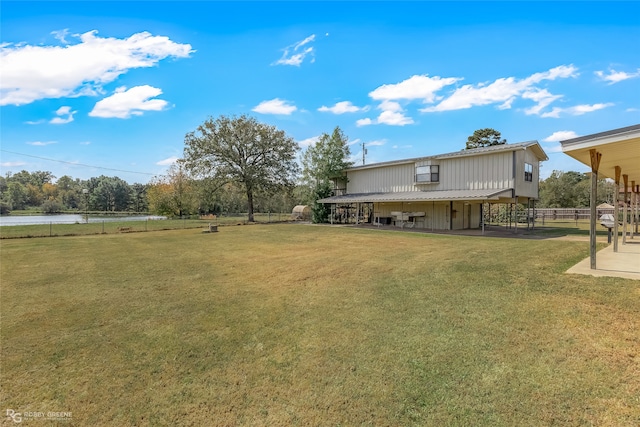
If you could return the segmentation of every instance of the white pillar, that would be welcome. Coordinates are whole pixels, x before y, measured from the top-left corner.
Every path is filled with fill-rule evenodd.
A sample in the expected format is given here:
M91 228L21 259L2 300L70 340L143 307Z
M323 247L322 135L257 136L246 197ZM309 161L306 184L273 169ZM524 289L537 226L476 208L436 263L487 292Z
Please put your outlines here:
M619 200L618 202L619 194L619 185L621 169L619 166L615 166L614 194L613 193L614 199L613 201L614 205L614 226L613 230L614 238L613 247L614 252L618 252L618 239L619 229L618 225L619 211Z
M628 213L627 195L628 183L628 174L623 174L624 195L623 212L624 212L623 217L623 235L622 244L626 244L627 233Z

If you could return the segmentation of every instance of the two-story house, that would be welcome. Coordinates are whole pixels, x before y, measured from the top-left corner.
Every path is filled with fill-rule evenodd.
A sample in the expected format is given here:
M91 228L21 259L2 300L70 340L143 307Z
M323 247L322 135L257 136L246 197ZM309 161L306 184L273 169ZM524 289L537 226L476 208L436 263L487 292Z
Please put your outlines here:
M499 145L418 158L392 161L348 168L342 183L336 182L335 196L319 200L319 202L331 205L332 219L379 224L388 224L436 230L452 230L482 227L482 206L487 203L523 204L530 207L538 197L539 183L539 163L549 159L537 141Z

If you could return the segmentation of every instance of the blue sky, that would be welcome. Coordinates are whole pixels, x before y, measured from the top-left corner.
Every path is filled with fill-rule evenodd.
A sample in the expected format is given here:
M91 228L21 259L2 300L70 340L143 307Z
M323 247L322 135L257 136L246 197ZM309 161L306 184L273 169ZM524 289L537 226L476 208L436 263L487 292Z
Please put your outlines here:
M640 123L640 2L222 2L212 1L10 2L0 2L2 56L0 80L0 173L49 170L57 177L65 175L83 179L98 175L118 176L131 183L147 182L183 154L184 136L210 117L247 114L287 132L304 150L321 134L340 126L350 140L354 160L361 165L363 142L367 148L366 163L432 155L460 150L474 130L491 126L511 143L538 139L550 158L540 169L543 179L554 170L588 170L559 151L559 140Z

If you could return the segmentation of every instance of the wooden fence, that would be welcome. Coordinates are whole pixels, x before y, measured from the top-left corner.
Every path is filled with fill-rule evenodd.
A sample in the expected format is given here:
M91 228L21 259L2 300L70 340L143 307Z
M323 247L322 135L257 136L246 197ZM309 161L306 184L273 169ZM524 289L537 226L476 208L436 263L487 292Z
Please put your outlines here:
M573 220L590 219L590 208L536 208L535 210L537 219L543 218L548 219L569 219ZM604 209L597 209L597 218L599 218L605 214L614 214L614 208L606 208Z

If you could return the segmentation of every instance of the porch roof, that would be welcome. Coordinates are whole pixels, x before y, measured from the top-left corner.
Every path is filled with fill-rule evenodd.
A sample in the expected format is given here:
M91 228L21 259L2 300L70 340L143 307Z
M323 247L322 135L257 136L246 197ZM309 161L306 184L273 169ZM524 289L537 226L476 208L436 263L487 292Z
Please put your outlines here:
M601 176L615 179L615 166L621 167L621 174L628 174L628 186L633 181L640 184L640 124L631 126L576 138L560 142L564 153L586 165L591 166L590 150L594 149L601 153L602 157L598 172Z
M408 202L461 200L466 201L475 200L479 201L486 200L498 200L501 198L508 198L512 197L512 188L504 188L502 189L466 190L421 191L403 192L390 192L368 193L350 194L330 197L318 200L319 203L353 203L376 202Z

